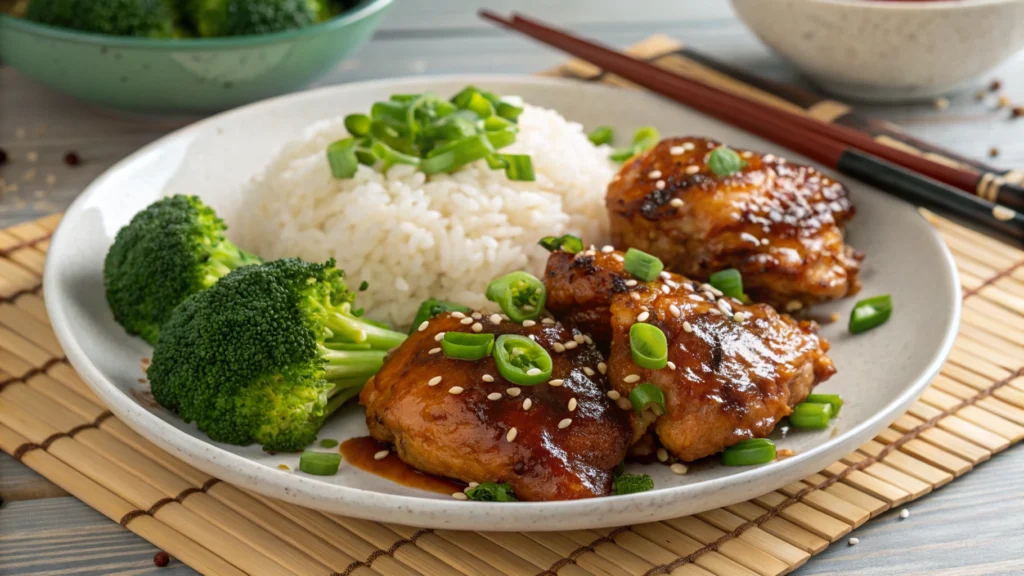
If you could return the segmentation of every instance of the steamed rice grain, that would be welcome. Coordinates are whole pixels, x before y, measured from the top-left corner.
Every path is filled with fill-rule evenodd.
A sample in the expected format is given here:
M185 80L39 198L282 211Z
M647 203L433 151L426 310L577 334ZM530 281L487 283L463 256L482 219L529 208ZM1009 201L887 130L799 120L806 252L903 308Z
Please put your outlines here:
M483 295L491 279L520 269L541 276L548 253L536 243L544 236L573 233L589 244L604 244L608 228L604 204L605 188L618 167L608 160L609 148L592 146L581 127L553 111L527 105L519 120L520 131L516 142L502 152L530 154L537 181L516 183L481 161L453 173L427 177L410 166L396 165L385 174L362 165L353 179L333 179L326 158L326 145L347 136L341 117L311 126L305 139L287 145L246 196L251 205L234 228L243 244L267 259L294 256L312 260L335 258L353 287L366 280L370 286L356 301L373 318L406 328L422 301L431 297L456 301L475 308L494 309Z

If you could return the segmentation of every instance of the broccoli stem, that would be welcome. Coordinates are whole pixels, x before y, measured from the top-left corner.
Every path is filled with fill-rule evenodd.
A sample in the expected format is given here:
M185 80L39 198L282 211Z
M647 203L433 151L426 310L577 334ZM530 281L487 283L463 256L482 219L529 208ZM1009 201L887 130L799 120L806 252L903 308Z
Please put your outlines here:
M335 387L329 394L329 400L325 408L325 412L328 416L332 414L350 399L356 396L361 392L363 385L349 387Z
M333 382L341 379L360 378L365 379L374 374L382 367L386 352L378 350L331 350L321 345L320 350L321 357L325 360L326 379Z
M209 259L205 262L206 274L203 281L208 288L232 271L245 265L261 263L261 258L242 250L229 241L225 240L209 247Z
M368 342L374 349L388 350L401 344L406 338L404 334L375 325L345 313L333 312L328 317L327 325L332 331L356 342Z

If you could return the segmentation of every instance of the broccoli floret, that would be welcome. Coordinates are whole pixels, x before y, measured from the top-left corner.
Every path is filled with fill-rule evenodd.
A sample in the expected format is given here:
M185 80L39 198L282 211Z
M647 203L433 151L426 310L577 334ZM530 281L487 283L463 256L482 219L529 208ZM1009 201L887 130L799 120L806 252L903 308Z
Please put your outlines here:
M171 312L189 296L208 288L229 272L242 266L262 262L259 258L241 250L224 237L226 227L213 211L197 198L178 195L159 200L135 216L130 223L119 231L104 263L104 280L107 298L116 319L130 334L139 335L152 344L157 342L162 324L170 318Z
M485 482L473 488L468 489L464 492L470 500L478 501L499 502L513 502L518 501L511 489L510 483L505 483L499 484L492 482Z
M97 33L124 36L137 36L159 38L170 38L178 35L177 28L178 13L174 0L30 0L25 15L27 19L49 25Z
M624 473L615 478L614 483L614 491L616 495L622 495L648 491L654 489L654 482L652 478L645 474L640 474Z
M335 11L329 0L190 0L188 10L195 28L201 37L215 37L262 34L304 27L331 17Z
M333 260L321 265L290 259L236 269L207 290L187 298L163 327L148 373L153 395L161 405L178 413L185 421L192 421L213 440L242 446L257 441L268 451L298 451L313 441L326 417L360 390L368 378L379 370L388 351L407 337L353 315L354 293L347 288L342 271L335 269Z

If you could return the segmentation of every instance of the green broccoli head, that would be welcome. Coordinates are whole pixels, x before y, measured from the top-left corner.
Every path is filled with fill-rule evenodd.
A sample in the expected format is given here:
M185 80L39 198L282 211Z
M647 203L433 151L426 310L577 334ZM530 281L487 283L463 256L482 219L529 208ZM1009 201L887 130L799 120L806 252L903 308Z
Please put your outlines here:
M648 491L654 489L654 482L652 478L645 474L640 474L624 473L615 477L614 484L614 494L621 495Z
M30 0L25 15L27 19L45 24L96 33L125 36L136 36L160 38L169 38L177 35L176 27L178 14L174 0Z
M107 298L116 319L130 334L139 335L154 345L159 338L161 325L170 318L171 312L189 296L208 288L229 272L244 265L259 263L260 259L241 250L224 237L226 227L213 211L197 198L178 195L159 200L135 216L130 223L119 231L104 263L104 280Z
M328 0L190 0L188 5L190 14L196 30L200 36L209 37L248 35L262 34L304 27L331 17L333 10Z
M241 445L259 442L268 451L298 451L314 440L327 415L358 392L367 379L380 369L388 350L402 342L406 336L363 320L352 313L353 295L332 260L322 265L287 259L235 270L206 291L199 292L185 301L165 324L148 373L155 399L164 407L176 411L185 421L193 421L215 441Z

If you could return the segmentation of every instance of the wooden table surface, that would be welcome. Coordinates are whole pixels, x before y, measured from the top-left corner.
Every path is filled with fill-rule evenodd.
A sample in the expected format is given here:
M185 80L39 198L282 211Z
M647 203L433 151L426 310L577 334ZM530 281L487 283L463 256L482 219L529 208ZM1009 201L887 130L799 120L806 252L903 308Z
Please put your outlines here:
M855 548L839 542L798 570L799 575L868 574L988 575L1024 573L1024 452L1011 449L946 487L911 505L912 515L904 521L890 512L855 531L860 542ZM100 110L55 93L0 64L0 146L10 157L0 171L0 226L5 227L61 210L94 178L128 153L195 118L139 118ZM0 575L32 575L195 574L179 562L158 570L151 561L156 548L77 501L4 454L0 454L0 496L5 502L0 512ZM362 53L330 73L320 84L342 83L372 78L444 73L530 73L551 67L565 59L561 54L484 24L474 14L484 3L468 0L440 2L397 0L385 24ZM665 33L721 60L773 78L800 82L794 71L767 51L740 23L723 0L594 1L492 0L486 6L501 11L514 9L558 23L616 46L626 46L655 33ZM950 106L943 111L930 104L862 107L876 116L903 124L913 135L938 143L969 157L986 157L993 146L1000 151L993 163L1024 168L1024 119L1010 120L1008 111L975 99L975 90L998 76L1008 97L1024 99L1024 54L982 79L976 89L950 97ZM62 156L73 149L84 162L75 168L63 165Z

